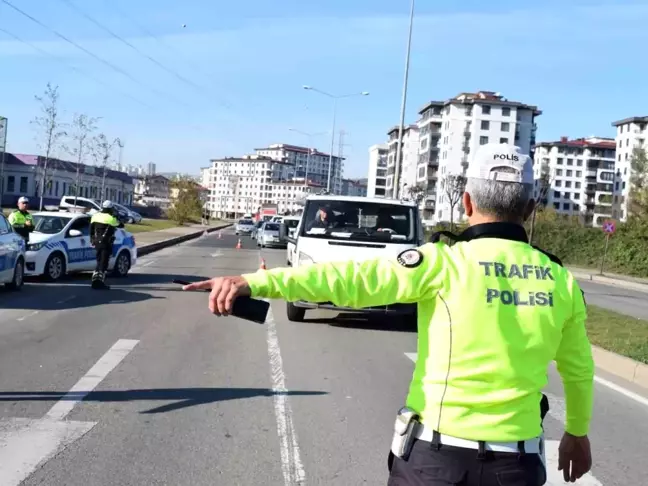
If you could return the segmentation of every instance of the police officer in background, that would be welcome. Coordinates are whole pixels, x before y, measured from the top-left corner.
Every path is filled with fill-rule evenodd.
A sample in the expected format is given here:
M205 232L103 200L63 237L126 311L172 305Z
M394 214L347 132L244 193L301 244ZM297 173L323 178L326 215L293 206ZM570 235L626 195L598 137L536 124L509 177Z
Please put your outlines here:
M509 144L490 144L480 147L470 166L463 203L469 226L452 246L439 242L404 251L397 258L320 264L292 269L274 269L236 277L217 278L187 286L185 290L210 289L209 309L218 315L228 315L237 295L318 302L330 301L337 305L357 308L402 303L418 303L418 356L406 403L397 416L389 463L391 486L437 485L486 486L539 486L546 483L546 476L541 402L551 360L555 360L564 385L566 404L566 427L560 446L558 467L566 481L574 482L590 470L592 461L588 433L593 405L593 358L585 327L586 309L583 295L573 275L553 256L531 247L522 223L533 213L533 168L530 158Z
M28 212L29 200L27 197L20 197L18 201L18 209L10 214L8 220L15 232L19 235L28 243L29 239L29 235L34 229L34 221L32 215Z
M113 244L115 237L115 232L117 228L123 228L124 224L116 217L116 212L113 203L107 199L102 205L102 211L94 214L91 219L90 230L90 236L92 244L96 251L96 258L97 262L95 270L92 276L92 280L91 285L93 289L109 289L109 286L105 284L105 277L109 262L113 249Z

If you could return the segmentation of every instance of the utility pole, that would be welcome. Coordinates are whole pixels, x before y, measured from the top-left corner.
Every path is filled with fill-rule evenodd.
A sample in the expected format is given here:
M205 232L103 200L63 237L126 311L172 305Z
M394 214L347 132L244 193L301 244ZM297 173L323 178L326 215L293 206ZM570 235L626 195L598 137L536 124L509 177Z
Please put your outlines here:
M5 163L6 145L7 135L8 119L0 116L0 151L1 149L0 158L0 209L2 206L5 185L4 176Z

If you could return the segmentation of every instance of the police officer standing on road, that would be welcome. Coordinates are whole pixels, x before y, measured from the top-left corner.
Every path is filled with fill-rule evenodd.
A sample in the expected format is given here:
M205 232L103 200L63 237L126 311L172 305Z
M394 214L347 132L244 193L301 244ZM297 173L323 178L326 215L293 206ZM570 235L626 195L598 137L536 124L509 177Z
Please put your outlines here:
M189 285L186 290L211 289L209 308L218 315L228 315L237 295L317 302L330 301L337 305L358 308L410 302L418 303L418 356L406 404L398 414L389 462L389 485L538 486L546 483L542 418L547 409L540 409L550 361L555 360L566 391L566 427L559 449L558 467L566 481L574 482L591 469L590 443L587 436L593 407L593 358L585 327L586 309L583 295L573 275L560 264L558 259L531 246L522 225L534 209L532 161L515 146L489 143L478 150L470 166L463 205L470 226L452 247L440 242L404 251L397 258L320 264L294 269L276 269L235 277L224 277Z
M92 276L92 281L91 285L93 289L109 289L109 286L105 284L105 278L113 248L113 244L115 237L115 232L117 228L123 228L124 224L117 218L113 203L107 199L102 205L102 211L94 214L91 219L90 232L92 244L96 251L96 256L97 264L94 272Z
M10 214L8 220L15 232L19 235L28 243L29 239L29 235L34 229L34 221L32 215L28 212L29 200L27 197L20 197L18 201L18 209Z

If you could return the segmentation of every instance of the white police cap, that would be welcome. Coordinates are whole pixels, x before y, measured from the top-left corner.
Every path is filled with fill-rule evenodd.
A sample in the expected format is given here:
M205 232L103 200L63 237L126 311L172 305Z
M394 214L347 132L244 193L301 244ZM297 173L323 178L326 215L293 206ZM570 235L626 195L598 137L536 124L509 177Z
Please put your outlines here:
M18 203L29 203L29 199L28 198L23 196L18 199Z
M527 155L522 153L520 147L508 144L503 144L491 143L480 146L476 152L466 174L468 178L527 184L533 184L534 180L532 159Z
M112 201L108 200L105 200L102 204L102 208L105 209L111 209L114 207Z

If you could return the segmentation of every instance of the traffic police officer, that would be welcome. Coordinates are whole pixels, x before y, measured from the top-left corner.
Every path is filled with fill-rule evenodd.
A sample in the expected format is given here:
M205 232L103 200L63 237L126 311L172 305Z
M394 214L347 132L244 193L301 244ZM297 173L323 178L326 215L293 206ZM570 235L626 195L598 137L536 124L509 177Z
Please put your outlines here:
M20 197L18 201L18 209L10 214L8 220L15 232L19 235L28 243L29 239L29 235L34 229L34 221L32 216L28 211L29 201L27 197Z
M102 211L94 214L91 219L90 231L92 244L96 251L96 258L97 262L95 270L92 276L92 281L91 285L93 289L109 289L109 286L105 284L105 276L113 249L113 242L115 238L115 229L124 227L124 224L117 219L113 203L107 199L102 205Z
M185 290L210 289L209 309L217 315L228 315L237 295L331 303L356 308L414 302L418 304L418 356L405 407L398 414L389 462L389 485L538 486L546 483L542 421L541 403L550 361L555 360L564 385L566 404L566 426L559 450L559 468L565 480L574 482L591 469L590 443L587 436L593 407L593 358L585 327L586 309L582 292L572 274L553 256L531 247L522 224L534 211L532 160L516 147L504 144L482 145L470 165L463 205L470 226L451 247L440 241L402 252L397 258L320 264L292 269L279 268L236 277L222 277L186 286Z

